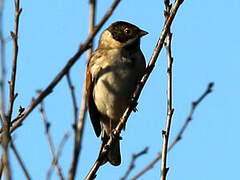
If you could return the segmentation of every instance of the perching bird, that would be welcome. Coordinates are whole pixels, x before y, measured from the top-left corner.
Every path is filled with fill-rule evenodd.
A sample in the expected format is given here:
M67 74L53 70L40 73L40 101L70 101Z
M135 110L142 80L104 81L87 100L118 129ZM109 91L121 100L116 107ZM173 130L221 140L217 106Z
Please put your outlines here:
M102 132L103 142L106 142L111 136L112 130L116 127L120 120L130 101L132 94L136 88L138 82L142 76L145 70L145 59L140 47L140 38L148 33L140 29L136 26L127 22L119 21L114 23L102 32L99 42L98 47L90 59L87 66L87 83L86 88L89 112L92 124L98 138ZM120 165L121 161L119 139L113 142L115 143L109 149L105 162L108 161L114 166Z

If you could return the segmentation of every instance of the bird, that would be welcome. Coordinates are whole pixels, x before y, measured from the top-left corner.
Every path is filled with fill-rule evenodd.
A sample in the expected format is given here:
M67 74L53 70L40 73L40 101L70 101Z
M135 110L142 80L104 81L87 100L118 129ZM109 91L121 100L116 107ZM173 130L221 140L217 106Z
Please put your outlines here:
M96 136L99 137L102 133L102 144L106 143L108 139L112 137L112 132L119 122L121 117L126 109L129 103L133 93L137 86L137 84L140 80L146 69L146 64L144 56L140 48L140 38L149 33L128 22L122 21L118 21L113 23L106 29L102 33L99 40L97 49L93 53L87 64L86 79L86 91L87 103L91 122L93 126ZM121 164L120 143L118 138L108 150L105 161L102 163L110 162L111 165L117 166Z

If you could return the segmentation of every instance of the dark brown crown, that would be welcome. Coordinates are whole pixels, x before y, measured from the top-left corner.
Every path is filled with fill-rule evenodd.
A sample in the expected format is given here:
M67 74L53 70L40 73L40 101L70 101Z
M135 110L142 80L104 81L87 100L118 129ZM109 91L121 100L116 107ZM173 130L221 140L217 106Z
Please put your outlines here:
M122 21L118 21L114 23L113 23L108 29L111 33L114 39L122 43L124 43L128 41L130 39L136 38L140 38L142 30L140 29L136 26L127 22Z

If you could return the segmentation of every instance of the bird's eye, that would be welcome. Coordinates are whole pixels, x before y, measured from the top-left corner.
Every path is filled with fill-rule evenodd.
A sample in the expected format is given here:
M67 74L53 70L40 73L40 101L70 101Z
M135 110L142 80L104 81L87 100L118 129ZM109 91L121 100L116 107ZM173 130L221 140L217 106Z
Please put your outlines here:
M127 35L130 35L131 34L131 30L127 28L125 28L124 31Z

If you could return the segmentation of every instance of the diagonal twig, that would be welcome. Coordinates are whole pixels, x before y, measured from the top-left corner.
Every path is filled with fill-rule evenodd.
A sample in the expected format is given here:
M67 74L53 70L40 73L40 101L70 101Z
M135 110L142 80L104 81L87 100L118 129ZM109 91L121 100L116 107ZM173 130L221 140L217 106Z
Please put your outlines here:
M20 165L20 166L22 169L27 180L31 180L31 179L30 175L25 166L16 148L12 140L10 143L11 149L12 149L14 154L16 157L16 158L18 161Z
M120 180L126 180L130 173L134 168L135 166L135 162L137 158L147 153L148 151L148 147L145 147L142 151L136 154L133 154L132 157L130 164L125 174Z
M113 137L115 138L110 138L106 144L103 148L101 154L102 157L105 157L109 148L113 142L117 138L119 138L120 133L123 128L125 125L130 114L135 107L138 99L144 86L154 67L157 60L159 54L163 46L168 30L172 23L178 9L183 1L184 0L176 0L173 7L168 19L166 21L161 34L158 41L151 58L148 65L146 69L146 71L138 85L134 93L130 103L124 113L120 120L120 121L117 126L113 132ZM86 180L90 180L96 177L96 173L101 165L104 158L98 158L85 179Z
M52 138L49 131L50 125L50 124L47 120L46 114L44 110L44 106L42 101L40 104L40 106L39 110L42 117L45 128L45 134L47 137L48 142L52 157L53 160L52 160L55 167L58 175L61 180L64 180L64 175L63 177L62 171L59 165L55 154L55 150Z
M57 151L55 158L55 160L53 159L50 167L47 173L47 175L46 179L49 180L50 180L52 172L54 168L55 161L58 162L59 158L61 155L63 148L63 147L67 140L70 135L70 133L68 132L66 132L63 137L61 141L58 146Z
M213 82L210 82L208 85L207 89L204 92L197 100L192 102L192 105L188 115L183 125L174 139L168 147L168 151L170 151L182 138L182 136L184 132L189 124L190 121L192 120L193 114L196 108L202 101L206 96L212 92L212 88L214 84ZM152 168L162 157L162 152L160 152L155 159L154 159L142 170L132 178L131 179L131 180L135 180L142 176L144 174Z

